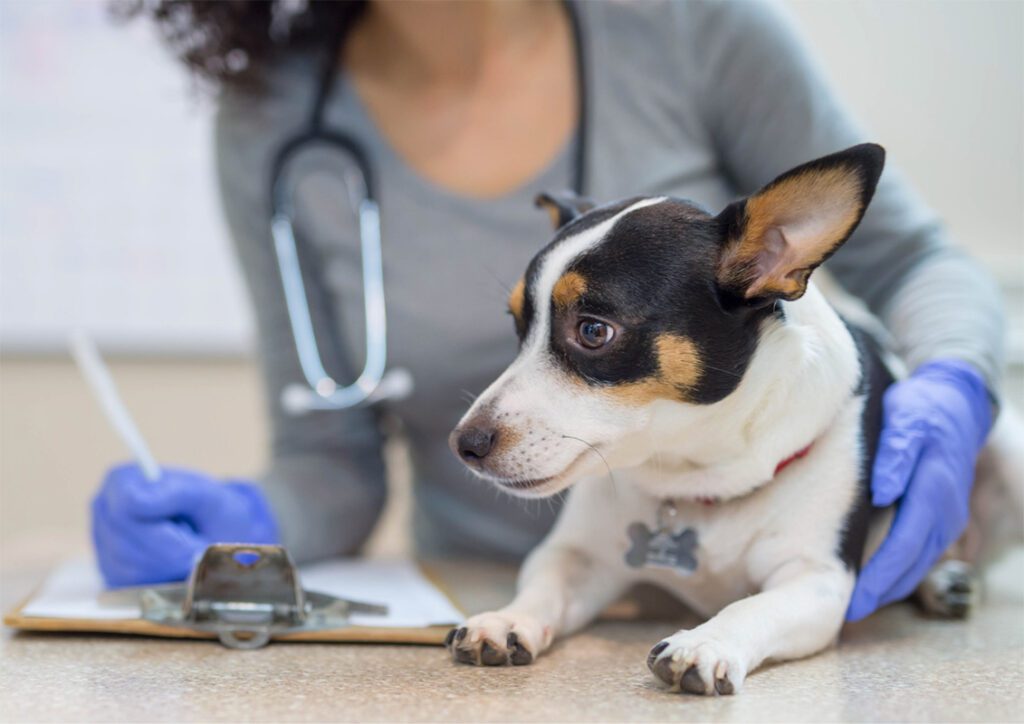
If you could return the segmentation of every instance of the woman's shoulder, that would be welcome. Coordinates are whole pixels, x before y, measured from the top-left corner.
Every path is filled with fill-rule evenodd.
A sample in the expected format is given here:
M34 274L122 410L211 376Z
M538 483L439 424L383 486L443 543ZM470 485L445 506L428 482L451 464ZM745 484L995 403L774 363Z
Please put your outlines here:
M213 128L213 153L223 201L230 208L246 209L248 213L262 208L267 182L271 175L274 159L282 145L306 126L317 83L317 64L308 56L293 54L267 66L258 79L247 85L226 83L219 90L215 98L216 107Z
M774 0L608 0L604 2L581 2L576 5L585 25L601 33L607 43L636 47L638 43L660 51L691 48L695 50L710 40L721 40L728 37L742 43L742 33L773 25L785 14L780 5Z
M791 19L783 7L772 0L651 0L640 2L609 0L605 2L584 2L577 4L596 83L635 92L636 87L658 93L660 103L682 105L715 96L724 77L737 71L755 75L764 58L793 53L798 47ZM666 87L674 90L671 96L663 92Z
M281 138L294 133L308 122L309 110L315 94L319 72L315 58L306 53L289 53L262 68L258 78L240 84L224 83L216 95L216 139L219 147L243 144L251 150L279 142Z
M777 0L606 0L602 2L578 2L573 5L584 15L628 23L645 23L652 27L666 27L666 23L695 23L725 19L755 17L778 12L781 7Z

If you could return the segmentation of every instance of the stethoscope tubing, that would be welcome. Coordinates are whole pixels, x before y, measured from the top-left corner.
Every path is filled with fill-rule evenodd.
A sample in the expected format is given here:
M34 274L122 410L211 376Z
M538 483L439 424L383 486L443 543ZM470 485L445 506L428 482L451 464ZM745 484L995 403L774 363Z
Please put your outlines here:
M387 352L387 327L380 212L375 190L373 170L365 151L353 137L323 127L324 107L335 78L337 59L343 38L339 33L325 59L325 69L314 102L308 129L284 143L273 159L270 185L271 233L284 293L286 307L300 367L306 382L287 385L281 395L281 406L291 414L301 414L314 410L344 409L406 396L412 391L412 378L406 370L396 368L386 372ZM354 195L359 231L364 303L366 354L363 369L353 383L341 387L326 370L317 341L302 270L293 221L292 192L286 182L286 168L302 148L317 143L322 143L343 151L352 157L363 193ZM576 154L571 184L578 193L582 193L585 175L587 120L587 93L583 41L579 18L571 2L566 2L576 50L578 106Z

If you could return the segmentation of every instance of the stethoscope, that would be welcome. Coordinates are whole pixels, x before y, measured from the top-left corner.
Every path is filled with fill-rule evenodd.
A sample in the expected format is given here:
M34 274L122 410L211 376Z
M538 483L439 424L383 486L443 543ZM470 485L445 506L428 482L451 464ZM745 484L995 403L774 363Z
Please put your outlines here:
M289 322L304 382L289 383L281 392L281 405L286 412L296 415L318 410L336 410L406 398L413 390L412 374L402 368L387 369L387 329L381 235L380 210L374 185L373 171L365 151L355 139L345 133L324 127L324 109L335 80L343 35L339 32L327 55L307 128L281 145L273 161L270 186L271 234L282 283ZM285 171L300 151L314 144L325 145L348 156L352 162L343 179L356 214L361 258L364 304L366 354L363 369L352 383L342 386L326 371L316 338L293 225L294 212L292 186L285 180ZM582 195L585 174L586 110L586 91L582 36L577 14L571 2L566 2L574 41L579 105L572 188Z

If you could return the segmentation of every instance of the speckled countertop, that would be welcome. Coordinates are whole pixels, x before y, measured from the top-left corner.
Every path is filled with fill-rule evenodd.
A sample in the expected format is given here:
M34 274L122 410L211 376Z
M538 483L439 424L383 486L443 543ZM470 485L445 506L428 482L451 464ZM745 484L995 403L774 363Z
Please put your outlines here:
M442 648L386 645L277 644L255 652L233 652L213 643L98 636L3 634L0 644L0 720L7 721L460 721L814 721L847 720L1024 721L1024 555L1014 555L992 574L985 607L966 623L924 620L909 606L895 606L867 621L847 627L840 647L806 660L766 668L751 676L739 696L710 699L668 694L648 672L643 662L651 645L678 627L678 623L604 621L561 643L530 667L476 669L451 663ZM513 571L492 566L448 563L434 567L466 609L478 610L502 603L511 589ZM8 606L32 584L21 573L4 579L3 602Z

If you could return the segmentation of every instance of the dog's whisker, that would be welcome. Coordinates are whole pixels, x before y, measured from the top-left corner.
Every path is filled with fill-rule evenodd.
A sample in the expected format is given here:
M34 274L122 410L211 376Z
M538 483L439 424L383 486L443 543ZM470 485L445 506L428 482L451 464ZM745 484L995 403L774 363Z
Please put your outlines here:
M511 293L512 287L502 279L500 274L493 268L482 263L481 269L496 282L498 286L503 290L505 299Z
M702 367L725 374L730 375L740 380L743 376L742 374L722 368L711 365L704 362Z
M598 450L596 446L589 442L581 438L575 436L562 434L564 435L560 436L564 439L569 439L577 441L585 445L597 455L605 466L608 471L609 476L614 484L614 475L611 467L602 453Z
M573 435L562 435L562 439L576 440L583 443L588 446L601 461L608 472L608 479L611 480L611 488L615 495L615 500L621 499L618 494L618 482L615 478L615 474L612 472L611 467L608 462L594 444L580 437Z

